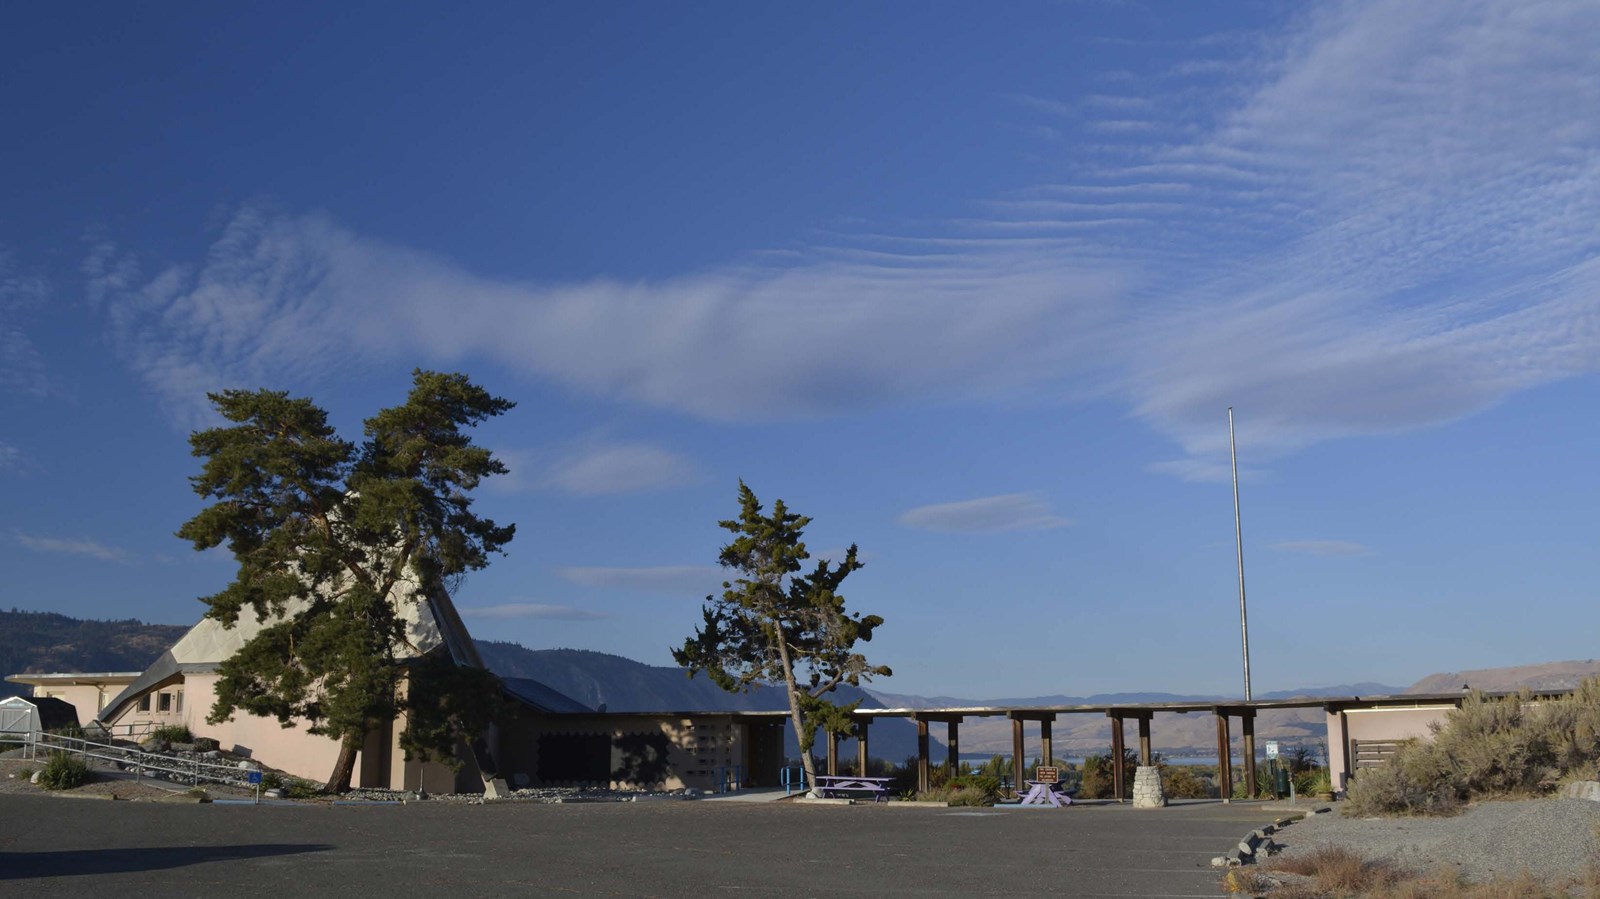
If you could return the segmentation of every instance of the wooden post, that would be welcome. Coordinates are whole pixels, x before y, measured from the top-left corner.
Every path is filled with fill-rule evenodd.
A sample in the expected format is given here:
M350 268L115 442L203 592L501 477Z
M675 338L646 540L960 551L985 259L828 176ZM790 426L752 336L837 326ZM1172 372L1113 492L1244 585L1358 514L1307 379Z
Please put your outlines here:
M1115 797L1120 804L1124 799L1125 776L1123 766L1123 759L1125 754L1123 716L1111 713L1112 723L1112 751L1113 781Z
M928 720L920 717L916 717L918 756L917 783L919 792L925 792L930 789Z
M838 773L838 758L839 736L829 729L826 733L826 771L828 775L835 777Z
M1052 719L1044 718L1040 722L1042 748L1041 758L1044 765L1053 765Z
M1256 776L1255 740L1254 727L1254 709L1244 709L1241 713L1241 730L1243 742L1244 766L1243 776L1246 780L1247 798L1254 799L1258 797L1258 788Z
M1025 762L1023 757L1024 745L1024 726L1022 718L1012 716L1012 729L1013 757L1013 788L1020 795L1025 772Z
M1143 715L1138 719L1139 735L1139 747L1140 765L1145 766L1152 765L1151 738L1151 715Z
M858 718L856 724L856 733L858 741L858 764L860 777L870 775L869 766L870 759L868 734L869 718Z
M1228 715L1225 709L1217 709L1215 713L1217 722L1217 744L1218 766L1217 782L1221 798L1225 802L1230 802L1232 793L1231 756Z
M959 775L959 718L952 718L947 721L947 758L945 767L947 779Z

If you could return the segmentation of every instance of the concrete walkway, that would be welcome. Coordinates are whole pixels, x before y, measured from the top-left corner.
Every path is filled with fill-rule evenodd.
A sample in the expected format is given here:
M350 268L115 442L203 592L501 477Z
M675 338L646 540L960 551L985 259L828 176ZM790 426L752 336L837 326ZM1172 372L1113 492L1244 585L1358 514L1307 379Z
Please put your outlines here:
M748 788L720 794L709 794L701 797L698 801L708 802L766 803L785 799L798 794L788 792L781 788Z

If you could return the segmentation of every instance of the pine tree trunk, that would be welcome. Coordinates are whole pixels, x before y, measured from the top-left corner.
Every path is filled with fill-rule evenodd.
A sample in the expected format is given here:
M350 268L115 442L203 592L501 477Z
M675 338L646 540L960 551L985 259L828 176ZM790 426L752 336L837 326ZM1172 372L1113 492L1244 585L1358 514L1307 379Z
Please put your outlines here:
M816 776L810 750L804 737L803 720L799 704L796 683L786 641L780 625L775 625L776 641L783 670L791 717L799 745L802 766L809 791L816 795Z
M365 734L361 732L347 732L341 742L340 751L324 792L332 794L340 794L350 790L356 756L365 741Z

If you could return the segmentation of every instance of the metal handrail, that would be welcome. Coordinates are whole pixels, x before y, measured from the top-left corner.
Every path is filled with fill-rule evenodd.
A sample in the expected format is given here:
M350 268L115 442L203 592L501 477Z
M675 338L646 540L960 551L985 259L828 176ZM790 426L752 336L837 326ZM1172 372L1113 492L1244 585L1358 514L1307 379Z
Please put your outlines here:
M239 786L248 786L250 769L195 760L183 760L163 755L111 744L101 743L82 738L35 732L29 738L30 755L36 759L41 746L47 751L61 751L132 767L136 780L147 773L158 772L186 778L196 787L202 781Z

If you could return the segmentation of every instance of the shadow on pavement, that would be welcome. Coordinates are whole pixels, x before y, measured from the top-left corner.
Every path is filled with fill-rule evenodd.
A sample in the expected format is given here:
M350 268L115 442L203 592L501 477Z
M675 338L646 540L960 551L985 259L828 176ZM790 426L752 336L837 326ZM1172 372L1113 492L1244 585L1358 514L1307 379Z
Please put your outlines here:
M139 848L0 853L0 880L125 873L166 869L219 861L236 861L331 850L333 846L326 844L256 844L252 845Z

